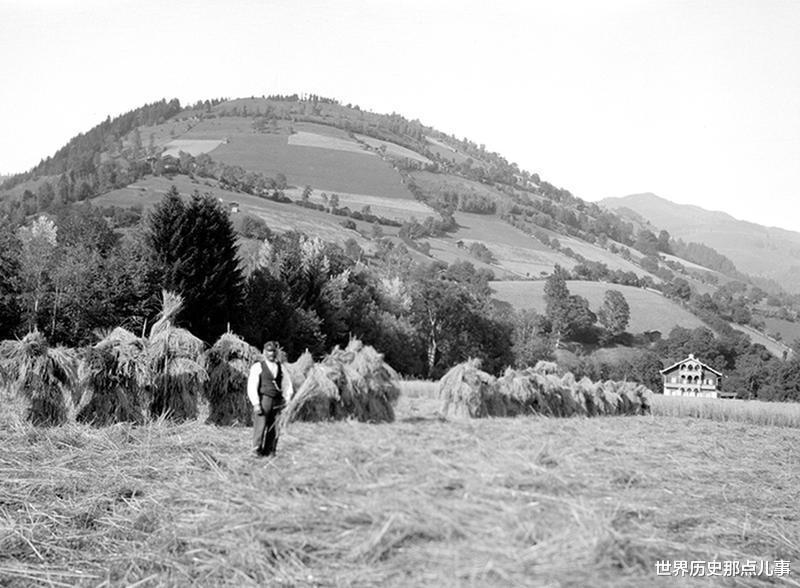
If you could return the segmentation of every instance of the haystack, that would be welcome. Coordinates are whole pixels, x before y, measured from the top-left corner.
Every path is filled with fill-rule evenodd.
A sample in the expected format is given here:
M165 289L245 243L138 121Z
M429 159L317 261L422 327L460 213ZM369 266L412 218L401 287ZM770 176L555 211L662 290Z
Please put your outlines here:
M304 380L284 411L282 417L282 424L297 420L311 421L353 418L365 422L390 422L394 420L394 406L399 396L399 389L394 382L397 376L393 369L383 361L383 356L371 347L353 339L346 349L336 348L318 364L309 368Z
M72 392L77 380L76 360L71 350L60 346L51 348L42 334L35 330L26 335L20 340L8 340L0 343L0 363L3 367L6 383L13 392L24 398L27 404L25 418L35 425L50 426L63 424L74 416L74 404Z
M81 386L85 390L82 402L77 411L78 420L100 426L118 422L140 422L143 418L146 401L146 388L150 378L144 340L123 328L117 327L86 351L79 371Z
M183 302L181 296L164 290L162 308L158 321L154 323L147 341L147 353L152 379L152 396L150 404L150 416L165 416L170 419L179 421L196 418L198 397L207 378L207 373L200 363L200 358L203 351L203 342L188 331L174 326L174 321L181 309Z
M377 398L391 409L400 397L400 390L397 384L399 377L397 373L389 364L384 361L384 356L372 347L364 344L359 339L351 339L345 351L355 355L349 365L364 378L371 397Z
M286 370L290 377L295 391L299 390L305 380L310 369L314 366L314 362L312 354L307 350L299 356L295 362L285 364Z
M258 350L233 333L224 333L204 355L203 366L209 376L203 387L203 395L209 406L208 423L219 425L230 425L236 423L247 425L252 425L252 406L246 394L250 367L261 359Z
M442 415L457 418L476 418L489 416L489 411L486 402L494 393L495 378L489 374L480 370L480 359L471 359L452 368L439 380L439 397L442 402L440 411Z

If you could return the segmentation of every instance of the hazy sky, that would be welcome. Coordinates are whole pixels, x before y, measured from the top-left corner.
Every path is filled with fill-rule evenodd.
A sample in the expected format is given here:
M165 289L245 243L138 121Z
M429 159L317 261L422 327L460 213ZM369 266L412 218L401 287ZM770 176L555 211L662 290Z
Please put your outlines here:
M395 112L476 142L586 200L649 191L677 202L695 204L763 224L800 230L795 200L800 184L800 1L756 0L449 1L423 0L226 1L0 0L0 172L24 171L103 119L160 99L178 97L183 104L211 97L313 92L378 112Z

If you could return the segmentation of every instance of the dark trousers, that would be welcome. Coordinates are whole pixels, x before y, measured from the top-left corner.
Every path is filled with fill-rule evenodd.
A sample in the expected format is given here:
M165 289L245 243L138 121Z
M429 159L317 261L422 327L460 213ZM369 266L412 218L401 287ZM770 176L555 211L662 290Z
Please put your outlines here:
M278 434L277 427L277 422L280 412L283 408L283 397L273 397L262 395L260 401L262 415L254 415L253 438L253 446L255 451L261 455L270 455L274 454L276 450Z

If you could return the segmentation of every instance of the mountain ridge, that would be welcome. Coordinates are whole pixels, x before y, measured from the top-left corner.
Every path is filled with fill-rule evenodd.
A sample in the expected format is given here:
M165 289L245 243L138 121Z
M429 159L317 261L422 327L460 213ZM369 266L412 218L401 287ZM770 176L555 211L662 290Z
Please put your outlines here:
M619 197L602 199L599 204L609 209L618 211L624 215L627 211L631 211L654 226L668 231L672 237L702 243L731 259L739 270L750 275L773 280L791 292L800 292L800 233L779 227L764 226L754 222L738 219L726 212L708 210L696 205L678 204L650 192Z

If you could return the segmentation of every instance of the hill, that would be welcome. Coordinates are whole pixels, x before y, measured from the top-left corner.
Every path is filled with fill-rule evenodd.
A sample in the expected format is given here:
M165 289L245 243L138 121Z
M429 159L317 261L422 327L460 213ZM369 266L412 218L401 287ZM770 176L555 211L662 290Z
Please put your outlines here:
M644 219L655 227L666 230L675 238L702 243L713 248L730 259L740 271L755 276L771 279L792 292L800 292L800 233L772 227L768 227L737 219L723 212L707 210L697 206L676 204L651 193L645 193L616 198L606 198L599 204L634 219Z
M605 292L610 289L618 290L623 294L630 308L630 321L627 331L633 333L640 333L648 331L660 331L665 337L673 327L680 326L691 329L705 325L701 320L678 304L662 296L659 292L628 286L599 282L577 281L567 281L570 293L579 295L587 299L593 312L602 305ZM545 310L544 281L496 281L491 283L495 298L516 308L533 309L543 314Z
M600 297L586 296L597 305L606 287L634 287L630 295L635 301L644 287L663 291L680 278L697 294L710 296L731 277L662 251L651 252L637 244L636 223L646 222L631 207L623 207L618 215L581 199L468 140L462 140L396 114L382 115L318 96L300 97L295 95L201 101L185 108L176 100L153 103L106 121L76 138L31 171L9 178L0 187L0 206L17 225L28 223L35 214L85 200L104 207L136 207L146 212L173 184L185 197L195 191L210 194L228 206L236 223L249 216L261 218L274 231L298 230L342 245L352 240L368 257L393 247L406 251L412 263L465 261L491 272L497 280L544 278L558 265L572 272L576 279L595 280ZM656 328L666 333L677 324L702 324L682 314L665 310Z

